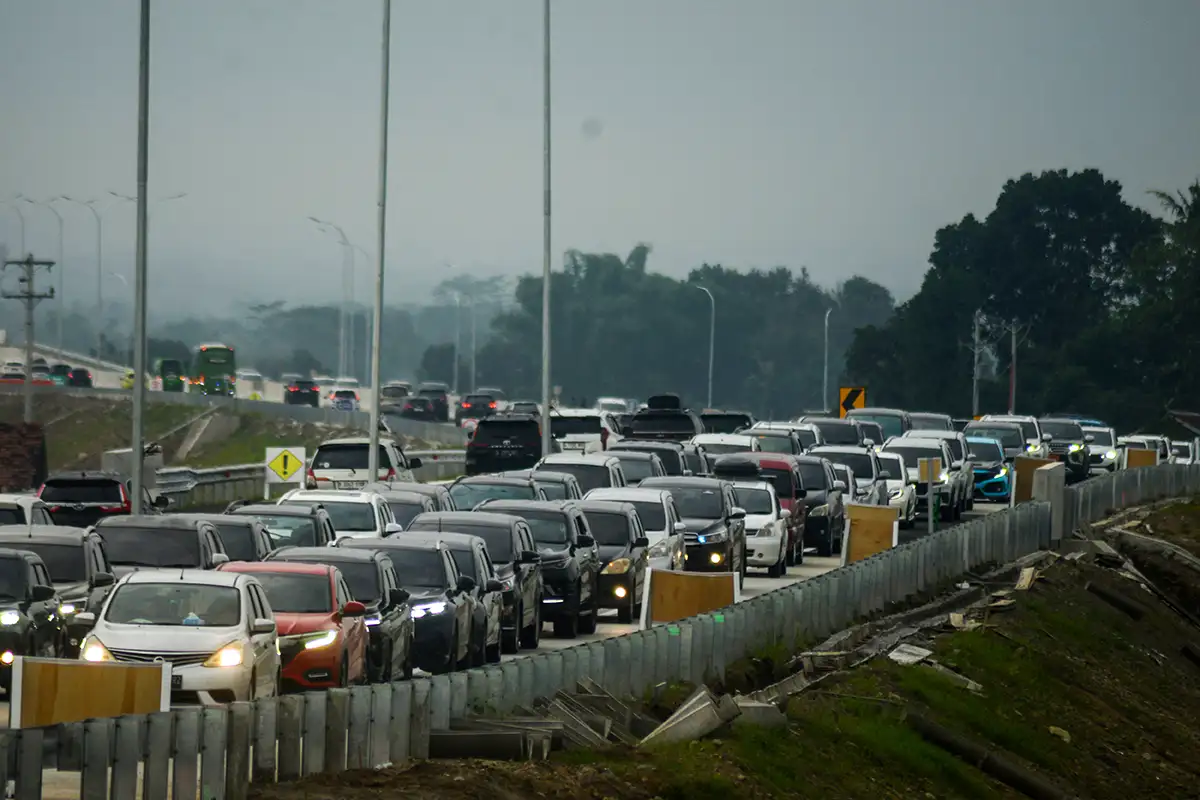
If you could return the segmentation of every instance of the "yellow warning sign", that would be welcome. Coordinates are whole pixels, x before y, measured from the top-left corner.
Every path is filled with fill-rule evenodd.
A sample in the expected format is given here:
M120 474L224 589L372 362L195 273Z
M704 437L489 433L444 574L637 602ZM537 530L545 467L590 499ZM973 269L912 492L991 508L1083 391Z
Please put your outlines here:
M291 483L295 475L305 467L305 456L291 449L281 448L274 453L268 454L272 456L267 462L267 469L282 483Z

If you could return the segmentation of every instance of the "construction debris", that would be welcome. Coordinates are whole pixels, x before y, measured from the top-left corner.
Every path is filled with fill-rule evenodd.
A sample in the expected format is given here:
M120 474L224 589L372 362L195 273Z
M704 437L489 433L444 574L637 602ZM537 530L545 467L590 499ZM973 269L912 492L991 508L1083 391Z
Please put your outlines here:
M700 687L670 717L641 741L638 746L643 747L667 743L699 739L732 721L742 713L741 709L731 696L725 695L718 698L706 687Z
M899 645L892 650L888 655L891 660L899 664L906 665L912 665L921 662L933 654L932 650L905 643Z

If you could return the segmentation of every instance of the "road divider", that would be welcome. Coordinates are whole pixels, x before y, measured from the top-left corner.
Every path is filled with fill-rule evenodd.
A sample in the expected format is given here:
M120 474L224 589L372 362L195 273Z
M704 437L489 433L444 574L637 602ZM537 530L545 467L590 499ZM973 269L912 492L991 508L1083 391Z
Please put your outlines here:
M124 663L96 663L76 660L18 657L13 660L9 707L9 728L40 728L98 718L169 711L170 706L171 665L164 663L132 664Z
M864 560L899 545L899 519L900 509L892 506L881 506L857 504L852 503L846 505L848 525L843 548L843 566Z
M659 624L674 622L689 617L713 612L741 601L738 574L732 572L714 573L688 572L664 570L649 570L646 577L641 625L643 629Z

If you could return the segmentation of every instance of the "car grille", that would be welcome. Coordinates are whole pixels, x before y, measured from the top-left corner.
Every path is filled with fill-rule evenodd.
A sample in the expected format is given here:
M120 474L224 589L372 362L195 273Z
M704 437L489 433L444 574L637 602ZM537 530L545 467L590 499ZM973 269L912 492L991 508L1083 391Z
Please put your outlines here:
M696 544L698 541L698 534L690 532L685 532L685 542L688 544Z
M1057 454L1067 454L1074 443L1070 442L1062 442L1052 441L1049 445L1050 452Z
M1100 464L1104 462L1104 453L1091 453L1089 456L1089 461L1091 465Z
M114 659L120 662L133 663L147 663L166 662L178 667L192 666L202 664L212 656L212 651L200 652L167 652L131 650L108 648Z
M980 469L975 469L974 473L976 480L988 480L996 477L999 472L999 467L992 467L994 468Z

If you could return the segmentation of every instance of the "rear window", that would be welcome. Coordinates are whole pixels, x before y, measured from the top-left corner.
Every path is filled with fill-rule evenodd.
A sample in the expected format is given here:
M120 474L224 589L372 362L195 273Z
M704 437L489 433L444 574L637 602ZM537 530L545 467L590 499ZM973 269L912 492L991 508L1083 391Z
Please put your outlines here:
M59 503L109 503L119 505L123 503L122 485L114 480L76 479L50 479L45 484L39 496L44 501L50 504Z
M293 385L298 389L307 390L314 388L316 384L313 380L303 379L295 380Z
M856 445L860 443L859 429L855 425L835 420L821 420L811 422L821 432L826 444L835 445Z
M643 448L618 445L610 449L616 452L612 453L619 458L619 452L624 450L636 452L644 452L656 454L662 463L667 475L681 476L684 468L682 451L672 448Z
M760 449L765 452L792 453L793 449L792 440L790 436L785 432L777 432L773 433L757 433L753 436L758 440Z
M384 386L381 391L381 396L385 398L389 398L393 399L407 397L410 393L408 387L396 386Z
M0 526L5 525L22 525L27 523L25 516L24 511L21 507L13 506L0 508Z
M357 393L352 389L340 389L335 391L334 396L340 399L357 399ZM364 447L364 453L365 451L365 445Z
M251 524L217 523L216 526L226 553L232 561L258 561L258 555L255 550Z
M432 397L443 396L447 394L447 390L442 388L430 388L426 387L418 390L418 394L428 397Z
M570 417L550 417L551 437L558 438L569 435L600 434L602 430L600 416L572 416Z
M530 420L486 420L480 422L473 437L474 442L480 444L498 444L508 439L515 444L537 443L540 447L539 425L534 421Z
M733 433L752 424L752 420L745 414L723 413L715 414L701 414L701 420L707 433Z
M313 458L313 468L321 470L369 470L369 464L368 443L359 444L341 444L321 445L317 450ZM379 444L379 464L388 465L387 448ZM353 396L352 389L349 396Z
M620 460L623 471L627 481L634 482L640 481L653 475L653 463L651 459L641 458L621 458L619 451L614 455Z
M692 417L679 413L662 413L650 411L637 413L631 421L631 427L634 433L673 433L694 435L697 431Z
M494 398L489 395L469 395L465 398L465 402L472 405L488 405L494 402Z
M917 430L955 430L951 419L943 415L931 414L921 414L910 414L912 429Z
M52 367L50 371L52 375L61 376L69 375L71 368L69 365L61 364L57 364Z
M183 374L184 370L182 362L172 359L164 359L160 365L160 371L163 376L179 376Z

